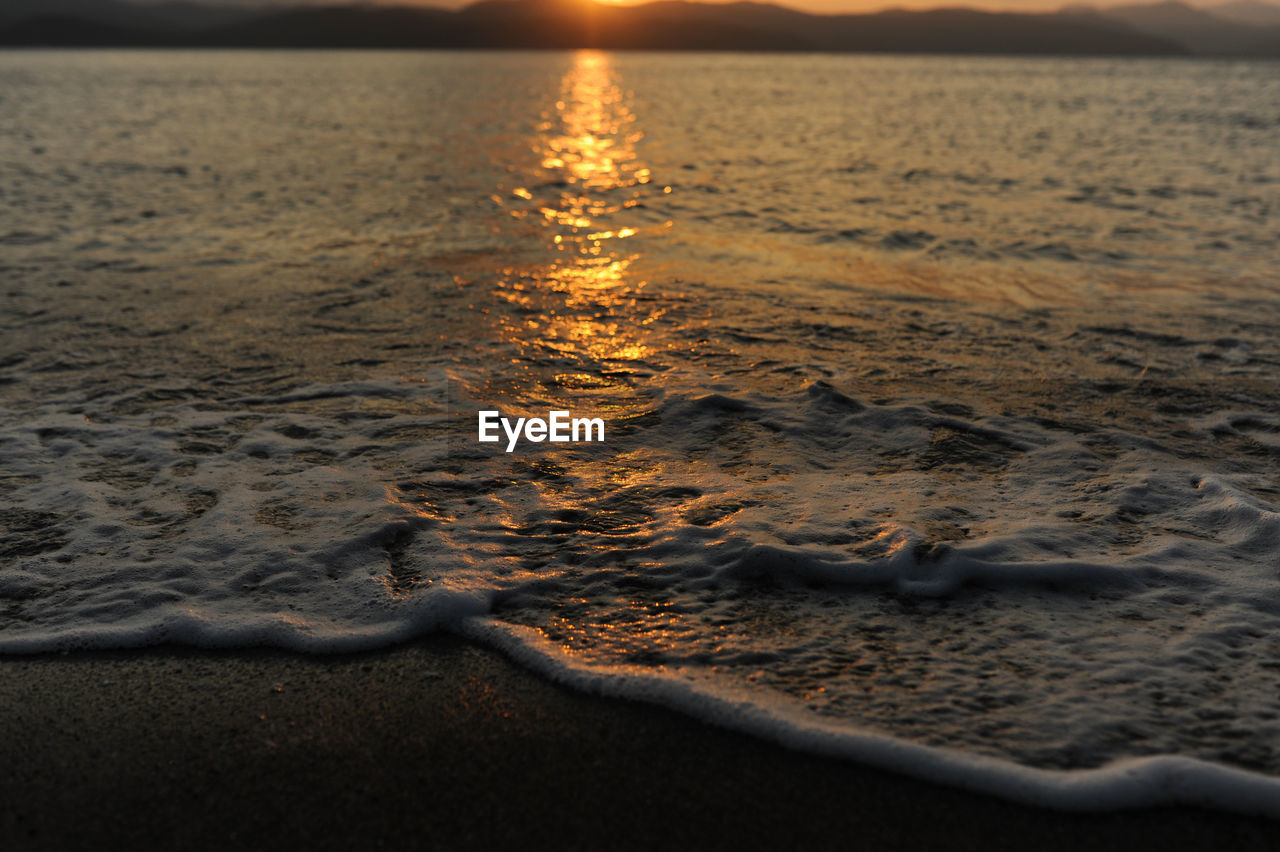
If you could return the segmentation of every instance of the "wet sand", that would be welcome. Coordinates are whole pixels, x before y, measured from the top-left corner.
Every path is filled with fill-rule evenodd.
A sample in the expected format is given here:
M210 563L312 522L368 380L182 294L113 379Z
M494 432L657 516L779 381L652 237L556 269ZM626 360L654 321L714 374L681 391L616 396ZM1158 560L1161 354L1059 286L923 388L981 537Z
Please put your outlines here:
M208 652L177 648L0 659L0 845L7 849L122 848L148 849L307 848L654 848L1267 849L1280 831L1274 822L1185 808L1093 815L1047 812L788 751L657 708L575 693L527 673L496 653L450 638L435 638L378 653L324 657L269 651Z

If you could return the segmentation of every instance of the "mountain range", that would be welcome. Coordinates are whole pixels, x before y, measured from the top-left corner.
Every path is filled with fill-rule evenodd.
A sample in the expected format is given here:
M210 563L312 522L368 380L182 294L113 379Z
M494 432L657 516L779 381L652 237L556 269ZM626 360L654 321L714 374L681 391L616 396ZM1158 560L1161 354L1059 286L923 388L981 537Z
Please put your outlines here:
M654 49L1099 55L1179 55L1280 57L1280 7L1260 0L1232 0L1207 10L1173 0L1153 4L1100 7L1073 5L1053 13L1030 14L947 8L922 11L892 10L866 14L818 15L766 3L740 2L717 4L664 0L631 6L605 6L585 0L483 0L455 11L438 8L370 4L273 8L184 2L134 3L123 0L6 0L0 11L0 46L301 47L416 48L555 48Z

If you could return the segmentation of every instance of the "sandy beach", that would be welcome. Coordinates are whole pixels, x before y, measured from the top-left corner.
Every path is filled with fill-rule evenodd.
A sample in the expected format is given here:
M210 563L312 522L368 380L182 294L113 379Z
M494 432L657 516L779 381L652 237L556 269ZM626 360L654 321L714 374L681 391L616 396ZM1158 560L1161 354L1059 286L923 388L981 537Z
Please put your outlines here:
M0 845L15 850L98 848L118 843L136 849L316 848L618 848L1115 849L1154 848L1247 850L1273 848L1275 823L1186 808L1094 815L1042 811L792 752L652 707L578 694L533 677L494 652L443 636L374 654L316 657L269 651L212 652L175 648L2 659L0 663Z

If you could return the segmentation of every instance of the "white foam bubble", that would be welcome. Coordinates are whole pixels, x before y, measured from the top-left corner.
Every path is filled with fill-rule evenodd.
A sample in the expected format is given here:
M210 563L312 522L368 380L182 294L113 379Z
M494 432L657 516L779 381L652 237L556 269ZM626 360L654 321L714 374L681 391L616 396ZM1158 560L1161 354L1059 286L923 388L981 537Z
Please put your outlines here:
M864 765L1033 806L1072 811L1096 812L1135 808L1189 805L1280 819L1280 778L1179 756L1165 755L1119 760L1097 769L1066 771L1034 768L975 754L916 744L897 738L828 723L761 702L758 695L736 693L695 672L654 670L647 667L596 667L581 663L552 645L538 632L486 618L471 618L463 623L463 634L500 648L513 658L552 679L590 693L674 707L711 724L743 732L805 752L851 760Z

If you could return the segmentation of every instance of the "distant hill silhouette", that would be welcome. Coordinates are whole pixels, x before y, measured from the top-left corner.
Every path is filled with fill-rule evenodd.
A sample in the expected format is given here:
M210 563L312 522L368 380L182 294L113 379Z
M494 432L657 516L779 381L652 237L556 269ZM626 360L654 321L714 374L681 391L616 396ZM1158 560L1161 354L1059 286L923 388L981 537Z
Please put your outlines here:
M1280 26L1280 5L1261 2L1257 0L1227 0L1229 1L1212 7L1208 10L1215 16L1228 20L1243 23L1266 26Z
M159 46L166 43L167 35L146 30L118 26L108 23L59 14L38 14L0 28L0 45L21 46L103 47L120 46Z
M1177 0L1168 0L1148 5L1128 5L1101 9L1098 13L1102 18L1127 23L1139 31L1181 44L1193 53L1204 55L1219 55L1280 56L1280 9L1256 2L1239 2L1228 5L1220 11L1195 8ZM1252 20L1246 22L1238 19L1240 15L1251 16Z
M926 11L893 11L855 15L814 15L763 3L708 4L670 0L620 7L598 5L580 0L485 0L459 10L367 5L304 7L273 11L188 3L136 5L115 0L5 0L0 17L0 44L11 46L107 46L403 48L577 48L630 49L1100 55L1182 55L1198 51L1171 26L1154 33L1140 16L1112 15L1085 9L1048 14L991 13L958 8ZM1248 50L1266 56L1266 35L1258 27L1212 18L1226 26L1250 30Z
M78 19L86 23L103 25L117 29L172 31L191 31L223 25L261 15L263 9L236 5L221 5L192 2L135 3L122 0L0 0L0 28L36 18L57 19Z

